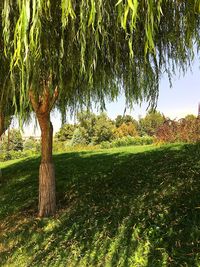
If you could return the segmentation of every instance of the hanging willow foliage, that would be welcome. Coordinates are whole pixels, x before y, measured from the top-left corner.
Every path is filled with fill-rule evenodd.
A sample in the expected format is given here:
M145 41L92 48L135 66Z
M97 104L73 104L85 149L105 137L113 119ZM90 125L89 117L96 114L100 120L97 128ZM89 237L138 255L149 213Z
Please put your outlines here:
M117 1L107 0L4 0L4 4L0 5L2 15L1 22L1 37L2 43L1 48L9 64L10 77L15 94L20 96L21 114L29 103L28 93L29 89L35 90L35 94L39 95L43 89L43 81L50 83L52 92L57 85L60 91L58 105L64 113L65 107L69 107L73 110L82 106L91 106L92 101L103 106L106 98L113 100L123 91L129 104L143 100L148 100L151 104L155 104L158 95L159 81L162 74L166 72L170 78L177 67L184 72L192 61L194 45L198 50L200 43L200 0L121 0Z
M11 117L14 113L15 109L13 105L13 100L15 97L15 95L12 89L10 81L10 77L9 73L10 67L10 61L8 60L8 56L5 49L4 43L8 43L10 35L9 14L10 9L9 4L9 2L6 3L6 8L7 12L5 12L5 8L3 11L0 3L0 5L1 11L2 9L2 17L0 17L0 26L1 24L0 31L0 58L1 62L0 67L0 120L2 121L3 118L5 124L10 121ZM2 134L1 130L0 132L0 136ZM8 21L7 25L5 22ZM5 129L3 130L6 130L6 126Z

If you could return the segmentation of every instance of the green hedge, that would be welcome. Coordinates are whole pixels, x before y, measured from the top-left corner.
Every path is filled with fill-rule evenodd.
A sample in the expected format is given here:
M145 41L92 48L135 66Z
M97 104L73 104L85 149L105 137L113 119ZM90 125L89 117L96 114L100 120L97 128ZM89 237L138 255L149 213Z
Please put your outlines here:
M154 137L146 136L139 137L135 137L127 136L129 137L125 137L118 139L117 139L111 142L102 142L101 144L101 148L107 148L120 147L124 146L139 145L146 145L153 144L154 142Z
M4 162L5 161L17 159L28 157L34 155L32 154L36 154L32 151L30 150L28 151L17 151L1 152L0 155L0 162Z

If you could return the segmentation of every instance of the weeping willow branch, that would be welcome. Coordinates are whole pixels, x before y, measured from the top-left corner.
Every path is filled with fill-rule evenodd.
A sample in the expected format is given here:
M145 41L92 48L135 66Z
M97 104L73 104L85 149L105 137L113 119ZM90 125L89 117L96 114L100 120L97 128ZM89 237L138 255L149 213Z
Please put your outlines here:
M55 88L59 88L59 95L55 98L57 106L62 112L67 108L76 109L85 106L90 107L95 102L103 107L106 99L113 100L124 91L127 104L147 100L152 106L156 104L159 90L159 81L164 73L168 73L170 82L177 68L184 73L191 64L194 56L194 45L199 50L200 42L200 0L186 0L180 1L170 0L121 0L117 1L109 0L64 0L56 1L34 0L30 1L22 0L5 0L0 7L2 15L1 22L2 29L1 34L2 52L8 63L13 93L13 98L16 103L16 96L19 97L20 111L23 115L25 109L29 104L29 95L34 93L35 99L45 98L45 86L40 85L48 81L48 94L53 96Z

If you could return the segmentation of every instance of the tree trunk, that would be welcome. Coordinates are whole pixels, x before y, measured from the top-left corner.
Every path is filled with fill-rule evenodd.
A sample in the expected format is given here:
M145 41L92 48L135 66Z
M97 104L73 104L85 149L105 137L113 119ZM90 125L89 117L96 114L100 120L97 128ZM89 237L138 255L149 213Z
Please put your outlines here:
M42 217L47 217L55 214L56 208L55 185L55 173L54 166L52 158L52 150L53 132L53 128L52 124L50 120L50 112L42 114L37 114L37 116L41 131L41 162L39 172L39 216Z
M52 152L53 132L53 128L52 124L50 120L50 113L58 97L58 90L56 86L53 94L50 93L49 85L51 81L51 76L49 79L43 81L43 91L41 95L37 96L32 87L30 88L29 95L32 106L35 112L40 126L41 132L41 163L39 171L39 206L38 204L39 212L39 217L48 217L55 214L56 208L55 185L55 173L54 166L52 158Z

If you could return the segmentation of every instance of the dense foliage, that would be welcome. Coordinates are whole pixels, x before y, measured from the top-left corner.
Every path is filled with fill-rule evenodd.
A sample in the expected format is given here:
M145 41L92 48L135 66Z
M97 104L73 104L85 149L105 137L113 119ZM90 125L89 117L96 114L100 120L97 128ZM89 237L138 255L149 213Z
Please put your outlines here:
M124 123L120 125L120 126L116 128L115 132L115 136L119 138L123 137L124 136L137 136L138 134L138 132L135 126L136 125L131 122L128 123Z
M18 151L22 151L23 149L23 142L22 135L20 131L16 129L10 129L12 130L8 130L7 134L5 134L0 142L0 149L4 151L11 151L9 150Z
M138 122L130 115L125 115L125 113L122 117L122 115L118 115L115 120L115 124L117 128L121 126L123 124L127 124L125 125L132 123L133 123L136 128L138 127Z
M110 141L113 139L114 135L114 124L108 117L105 113L102 113L98 116L97 117L96 122L94 126L94 135L93 140L94 144L98 144L104 141Z
M166 120L164 116L160 112L156 111L149 111L145 117L144 118L140 118L139 123L139 125L140 131L142 135L145 134L151 136L155 135L155 134L157 130L164 122Z
M192 143L200 141L200 119L192 115L185 116L185 118L175 121L166 118L158 112L149 112L142 118L137 121L131 115L118 115L115 120L111 120L105 113L100 113L99 115L89 112L78 113L76 124L64 124L55 135L54 140L54 151L63 151L73 149L73 147L82 148L89 145L90 149L96 145L100 145L101 148L107 148L134 145L146 145L158 142L166 143L181 142L185 142ZM28 156L32 154L37 154L41 151L40 140L35 140L34 136L23 141L20 131L15 129L12 129L2 137L0 144L1 152L1 161L18 158ZM23 150L24 152L20 154L20 153L13 152Z
M84 112L78 115L78 121L76 125L71 125L69 128L68 124L62 127L56 136L59 136L58 140L67 141L68 131L71 135L71 128L76 127L77 129L74 133L75 140L68 144L74 145L97 144L101 144L101 147L112 147L125 145L149 144L153 142L163 142L167 143L176 142L188 142L193 143L200 140L200 130L199 119L193 115L188 115L184 118L178 121L173 121L165 117L164 115L157 111L150 111L142 118L140 117L138 121L129 115L122 116L118 115L114 121L110 120L104 112L99 115L89 112L90 113ZM65 133L62 136L61 133Z
M71 140L70 145L74 146L79 145L87 145L88 143L88 139L87 130L86 132L85 128L81 127L79 127L75 129Z
M60 141L72 140L71 139L72 137L75 129L75 125L69 124L64 124L56 134L55 137Z
M115 139L111 142L102 142L100 145L101 148L107 148L105 149L119 147L130 146L147 145L153 145L151 144L155 143L155 138L154 138L150 136L134 136L136 137L129 136L125 136L120 138Z
M24 140L24 142L23 147L25 151L31 151L37 153L39 153L41 149L40 140L36 140L33 136L30 136L28 139Z
M168 73L170 80L176 67L184 71L189 65L193 57L193 45L199 48L200 6L198 0L171 1L165 0L128 1L96 0L61 0L57 1L49 0L26 1L22 0L5 0L0 2L0 29L2 69L2 77L8 77L7 82L11 81L11 89L6 91L16 105L19 96L20 113L25 115L25 110L29 102L29 93L33 91L36 98L42 95L47 87L53 95L56 86L59 91L59 98L57 105L65 116L65 108L69 106L73 109L80 106L91 106L92 100L99 104L103 107L105 98L114 99L124 90L128 104L145 99L154 104L158 95L158 87L160 78L163 72ZM5 89L1 90L1 97L5 98L4 93Z
M191 115L189 115L184 118L185 119L181 119L178 121L166 120L161 127L159 127L156 133L157 140L163 142L167 142L171 143L176 142L188 142L192 143L196 142L200 142L200 119L199 117L197 118Z

